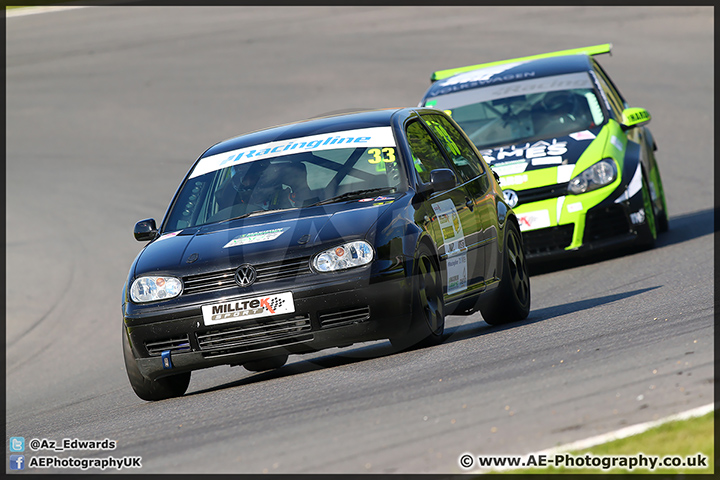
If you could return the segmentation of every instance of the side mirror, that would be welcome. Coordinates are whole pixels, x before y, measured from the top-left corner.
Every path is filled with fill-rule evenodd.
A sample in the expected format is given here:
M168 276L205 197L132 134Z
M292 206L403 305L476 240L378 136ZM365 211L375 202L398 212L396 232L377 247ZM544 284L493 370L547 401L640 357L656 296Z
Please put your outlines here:
M455 187L457 183L455 175L452 170L445 168L432 170L430 173L430 183L433 192L449 190Z
M146 241L153 240L157 234L157 230L156 223L154 219L150 218L137 222L134 228L134 236L137 241Z
M622 129L625 130L644 125L650 122L651 117L648 111L642 108L628 108L622 111Z

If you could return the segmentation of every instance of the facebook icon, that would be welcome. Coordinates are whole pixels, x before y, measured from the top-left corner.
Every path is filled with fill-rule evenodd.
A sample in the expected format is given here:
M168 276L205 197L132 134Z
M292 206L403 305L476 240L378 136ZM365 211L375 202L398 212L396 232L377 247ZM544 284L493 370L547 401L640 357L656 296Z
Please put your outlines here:
M13 470L24 470L24 455L10 455L10 469Z

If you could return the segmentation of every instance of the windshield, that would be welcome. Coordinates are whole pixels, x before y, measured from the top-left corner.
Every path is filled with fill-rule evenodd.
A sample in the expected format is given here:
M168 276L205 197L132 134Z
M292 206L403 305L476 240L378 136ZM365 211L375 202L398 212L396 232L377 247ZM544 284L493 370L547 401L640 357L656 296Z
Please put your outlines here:
M480 149L531 141L544 138L562 136L602 124L604 120L604 115L588 74L583 72L515 82L507 84L466 90L432 98L426 101L426 105L447 111L467 134L471 141Z
M390 127L380 127L290 140L246 148L201 159L190 174L188 180L178 194L170 212L165 230L167 232L269 211L289 209L349 200L377 193L393 193L405 188L405 178L397 157L394 138ZM363 136L353 132L371 132ZM284 150L298 152L283 155Z

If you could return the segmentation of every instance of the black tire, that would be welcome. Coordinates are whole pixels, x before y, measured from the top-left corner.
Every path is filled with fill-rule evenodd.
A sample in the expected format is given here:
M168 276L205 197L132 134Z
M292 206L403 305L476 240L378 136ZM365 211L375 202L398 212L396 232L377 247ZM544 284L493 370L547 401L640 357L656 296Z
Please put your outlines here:
M512 221L508 221L506 228L505 240L503 252L503 260L502 277L499 285L489 298L481 303L480 308L483 319L490 325L497 325L525 319L529 315L531 297L529 276L524 247L518 227Z
M148 401L153 401L182 396L186 391L190 382L191 372L187 372L173 375L154 380L150 380L143 376L138 367L130 346L129 339L124 327L123 328L123 352L127 375L131 385L134 391L139 398Z
M656 188L660 203L661 207L655 216L656 219L657 233L663 233L669 231L669 225L666 200L664 192L664 188L662 182L659 171L657 173L657 183Z
M254 372L259 372L263 371L276 369L280 368L285 365L288 359L288 355L280 355L277 356L266 358L245 363L243 367L249 371Z
M393 346L401 350L416 347L428 347L440 344L443 338L445 321L442 278L436 258L425 245L421 245L416 256L413 278L412 324L408 335L390 339Z
M640 229L639 242L642 249L650 249L654 247L657 236L657 227L654 209L648 183L644 171L642 177L642 187L641 192L643 200L643 209L645 213L645 216L643 224Z

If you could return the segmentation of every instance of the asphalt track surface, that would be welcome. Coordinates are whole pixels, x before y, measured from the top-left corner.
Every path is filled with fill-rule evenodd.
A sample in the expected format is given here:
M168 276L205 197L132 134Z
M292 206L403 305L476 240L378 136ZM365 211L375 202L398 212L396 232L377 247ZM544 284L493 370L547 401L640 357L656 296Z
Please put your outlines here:
M59 457L142 456L142 473L350 473L459 472L459 454L522 454L585 438L714 402L713 15L712 7L491 7L435 8L396 7L224 8L97 7L6 19L7 138L6 437L116 439L119 447L111 452L64 452ZM385 341L293 357L280 371L253 374L240 367L220 367L194 373L187 396L155 403L138 400L126 379L121 352L121 290L131 262L143 245L132 238L133 223L147 217L161 218L181 178L198 155L214 142L251 130L346 109L417 105L434 70L607 42L614 43L613 55L598 58L631 103L649 109L670 212L670 231L659 238L656 249L538 271L532 276L532 310L527 320L505 327L489 327L479 314L448 318L444 345L394 355Z

